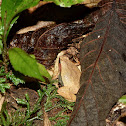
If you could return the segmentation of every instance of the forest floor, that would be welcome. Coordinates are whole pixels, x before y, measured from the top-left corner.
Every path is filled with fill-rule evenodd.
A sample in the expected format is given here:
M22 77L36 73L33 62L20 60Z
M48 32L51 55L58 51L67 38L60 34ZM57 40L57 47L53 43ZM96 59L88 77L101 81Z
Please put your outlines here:
M11 87L7 92L5 98L5 100L7 103L6 107L10 116L13 111L13 113L20 109L20 112L26 111L28 106L24 105L19 105L16 100L17 98L21 99L25 99L25 96L26 92L29 96L30 102L30 108L33 109L39 97L37 90L40 89L45 92L45 94L41 102L41 105L42 115L37 119L32 119L37 115L37 112L41 112L39 108L39 110L31 115L30 119L34 120L33 124L37 126L43 126L41 125L48 126L54 125L57 126L65 126L73 110L73 109L75 102L71 102L61 96L57 93L57 88L61 87L63 83L57 82L56 82L52 84L45 84L39 85L40 83L33 79L34 80L27 78L27 83L25 84L21 84L17 86L11 86ZM18 21L13 28L10 33L9 41L12 40L17 31L23 29L23 32L29 29L35 29L35 24L37 28L42 26L43 27L47 26L51 24L55 24L57 25L61 23L71 22L74 21L79 20L84 18L86 14L84 10L89 10L86 8L82 6L84 5L75 6L71 8L61 8L52 3L47 3L49 4L44 4L42 5L38 8L31 9L23 12L20 16L19 20ZM71 44L69 45L69 49L67 46L66 50L70 49L75 52L67 55L75 65L80 67L79 57L80 45L85 36L83 36L73 40L73 41L77 43ZM113 122L117 120L123 112L124 113L126 113L126 105L125 105L121 103L117 103L112 109L112 110L106 120L107 124L107 126L111 126ZM126 125L126 115L124 114L114 126L122 126ZM41 21L42 22L38 25L36 25L36 24ZM54 66L54 62L52 66L53 68Z

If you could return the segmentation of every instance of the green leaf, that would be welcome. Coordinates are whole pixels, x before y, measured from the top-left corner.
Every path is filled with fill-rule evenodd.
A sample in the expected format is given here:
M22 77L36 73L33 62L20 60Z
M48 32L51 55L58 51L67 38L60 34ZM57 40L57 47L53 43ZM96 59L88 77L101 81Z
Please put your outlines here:
M19 17L20 16L16 16L11 22L6 35L7 37L12 27L16 21Z
M10 79L13 83L13 84L17 86L19 84L24 84L25 82L22 77L23 76L18 75L20 76L16 76L12 73L8 72L6 75L7 79Z
M44 94L40 89L38 90L37 91L38 95L41 99L44 95Z
M51 76L50 75L46 69L45 66L39 63L37 63L39 68L40 74L45 77L49 79L50 80L51 80Z
M3 32L2 27L2 23L1 19L0 20L0 54L2 54L3 47L2 38ZM0 18L1 18L1 6L0 7Z
M42 0L45 1L52 1L57 5L61 6L62 7L71 7L73 5L84 2L86 0Z
M1 10L2 22L4 22L4 18L6 18L6 25L10 24L10 23L15 16L19 13L26 9L36 5L39 1L40 0L2 0Z
M6 82L6 78L0 78L0 83Z
M2 39L0 37L0 54L2 54L3 46Z
M119 100L119 102L126 104L126 95L122 96Z
M10 88L10 84L8 83L9 84L4 84L0 83L0 91L3 93L5 93L5 89L9 89Z
M39 63L37 63L39 68L40 74L45 77L49 79L50 82L51 80L51 76L47 70L46 70L45 66ZM31 57L35 59L35 56L32 54L30 54Z
M31 100L30 99L28 94L26 92L25 96L27 101Z
M0 71L0 76L2 76L6 75L5 72L4 66L1 66Z
M30 77L36 78L40 80L45 82L44 78L41 76L38 66L37 61L30 56L25 52L19 48L13 48L9 49L9 58L12 65L15 70L20 72L21 73Z
M27 105L27 101L25 99L21 99L17 98L16 100L18 104Z

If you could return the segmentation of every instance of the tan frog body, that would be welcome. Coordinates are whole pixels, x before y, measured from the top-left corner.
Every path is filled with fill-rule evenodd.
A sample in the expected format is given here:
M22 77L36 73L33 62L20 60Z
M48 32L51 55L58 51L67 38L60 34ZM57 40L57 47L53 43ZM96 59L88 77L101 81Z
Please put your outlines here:
M59 60L57 61L55 61L59 63L59 61L61 62L57 65L59 66L59 64L60 66L60 71L59 68L58 66L58 68L57 71L57 72L61 72L60 73L62 80L64 86L60 88L57 90L58 94L62 96L69 101L74 102L76 101L76 95L80 87L80 82L79 84L81 72L80 71L76 65L67 58L69 57L63 56L65 55L61 56L59 55L57 60Z

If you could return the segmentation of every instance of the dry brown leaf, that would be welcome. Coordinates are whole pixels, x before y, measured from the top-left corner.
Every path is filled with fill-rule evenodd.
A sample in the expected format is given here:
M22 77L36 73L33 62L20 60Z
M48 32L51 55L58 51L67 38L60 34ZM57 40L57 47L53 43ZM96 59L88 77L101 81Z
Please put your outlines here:
M0 112L2 108L2 107L5 97L0 94Z
M102 0L85 0L85 1L81 3L85 4L85 6L89 7L93 7L97 6L97 4Z
M116 126L126 126L123 122L119 121L116 123Z
M46 112L44 110L44 126L51 126L51 123Z
M30 31L34 31L44 27L49 26L55 24L55 22L51 21L40 21L38 22L36 23L38 24L31 26L29 26L21 29L16 33L18 34L22 34L26 33Z
M0 0L0 6L2 2L2 1L3 0Z

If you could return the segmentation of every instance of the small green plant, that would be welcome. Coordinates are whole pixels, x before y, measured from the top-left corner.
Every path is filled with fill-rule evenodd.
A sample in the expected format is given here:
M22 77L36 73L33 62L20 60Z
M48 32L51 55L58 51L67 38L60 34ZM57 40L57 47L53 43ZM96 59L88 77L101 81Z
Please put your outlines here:
M7 56L9 53L9 59L12 65L15 70L20 72L21 73L30 77L33 77L38 79L42 81L45 81L43 77L41 76L44 74L40 74L43 72L41 70L41 73L37 62L37 61L22 50L19 48L12 48L8 50L6 41L10 30L13 25L18 18L19 16L18 14L24 10L32 6L36 5L39 1L40 0L4 0L2 1L1 10L1 18L2 16L1 24L1 32L0 32L2 37L1 38L0 45L4 45L0 48L2 54L3 60L3 62L5 66L5 70L7 70L7 60L8 60ZM47 73L46 69L43 70Z
M4 78L0 78L0 88L2 93L5 93L5 89L9 89L10 88L10 84L8 83L6 83L6 79Z
M25 84L25 80L24 82L23 77L21 77L20 73L19 75L17 74L13 74L11 71L7 73L5 71L5 67L3 66L1 66L0 71L0 89L2 93L5 93L5 89L9 89L10 87L10 83L9 82L11 82L15 85L17 86L19 84ZM8 83L7 81L8 80Z
M7 79L11 80L14 84L14 85L18 85L19 84L18 82L14 82L14 75L12 72L8 72L8 59L15 70L16 71L18 71L26 76L32 77L37 79L43 82L45 82L45 79L42 77L45 77L51 80L51 77L43 65L40 64L32 57L19 48L12 48L8 49L7 46L7 39L9 32L13 25L15 23L19 16L19 13L28 8L36 5L39 1L40 0L2 0L1 11L0 16L1 14L0 27L0 56L1 54L3 59L4 60L0 59L2 63L4 66L5 71L3 72L7 74L6 75L5 78L1 78L0 83L0 89L2 93L5 93L5 89L10 87L9 84L10 83L6 83ZM21 79L16 79L15 81L19 81L21 83L25 83L20 80ZM9 60L8 58L9 55Z
M29 101L30 101L29 96L28 94L25 94L25 98L27 99L16 99L18 104L25 105L26 105L26 111L22 112L21 113L20 109L16 110L16 112L11 113L11 114L10 116L6 108L6 104L5 102L1 111L0 118L0 125L8 126L12 125L13 126L17 126L22 125L31 126L33 122L33 120L37 119L42 120L40 117L42 114L41 105L41 101L44 95L44 93L40 90L38 90L39 99L37 101L33 108L34 109L31 109ZM37 115L31 118L31 115L35 113L37 112Z
M58 112L55 116L49 118L50 121L55 121L58 122L54 125L56 126L64 126L66 125L68 120L69 120L69 116L66 114L62 114L65 112L69 111L73 111L73 107L75 103L71 102L68 101L61 96L57 94L57 88L53 85L49 84L49 85L46 86L48 87L44 87L43 90L45 93L44 93L46 97L47 97L46 102L44 105L45 112L49 112L54 109L59 108L63 109L62 110ZM58 102L57 100L55 101L52 99L58 99Z
M16 110L16 111L11 113L11 116L8 112L6 108L6 103L3 104L3 107L0 114L0 125L7 126L13 125L14 126L24 125L25 126L29 126L33 125L33 121L36 120L43 120L43 118L41 118L41 116L43 113L42 109L40 108L42 107L41 102L43 97L46 96L46 101L44 105L44 109L46 113L47 113L54 109L61 108L61 111L57 112L53 117L49 117L50 122L51 121L55 121L56 122L55 126L64 126L66 125L68 120L69 120L69 116L66 114L62 114L65 112L74 110L73 109L74 103L69 102L62 97L58 95L57 94L57 89L54 85L50 84L46 86L44 86L42 91L40 90L37 91L39 97L37 101L34 105L33 109L31 109L30 104L30 99L28 94L25 94L25 99L21 99L17 98L16 100L19 105L24 105L26 106L26 110L22 112L20 109ZM53 100L53 99L57 98L58 102ZM36 116L30 116L34 114Z
M125 104L126 106L126 95L123 95L119 100L119 102Z

